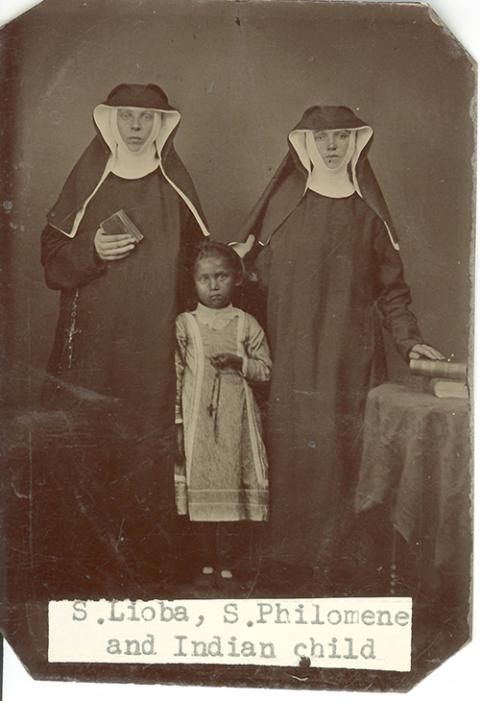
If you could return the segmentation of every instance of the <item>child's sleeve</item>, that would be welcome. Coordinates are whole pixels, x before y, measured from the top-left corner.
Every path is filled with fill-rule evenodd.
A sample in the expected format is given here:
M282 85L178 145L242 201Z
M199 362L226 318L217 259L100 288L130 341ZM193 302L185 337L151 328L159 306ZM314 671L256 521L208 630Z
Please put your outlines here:
M183 424L182 399L183 380L186 362L187 334L183 315L178 315L176 322L176 349L175 356L176 378L176 396L175 419L176 424Z
M272 364L270 353L265 333L253 316L247 315L247 332L244 347L245 352L243 357L242 372L243 376L249 381L258 382L267 382L270 380Z

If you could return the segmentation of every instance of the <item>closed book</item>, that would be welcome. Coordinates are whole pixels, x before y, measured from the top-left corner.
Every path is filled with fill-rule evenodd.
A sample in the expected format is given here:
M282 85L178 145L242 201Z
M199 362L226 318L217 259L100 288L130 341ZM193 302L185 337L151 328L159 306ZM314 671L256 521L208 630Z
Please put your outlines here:
M451 398L468 399L468 388L466 384L459 380L452 380L441 378L436 378L431 380L430 385L430 390L436 397L443 398Z
M465 363L451 362L444 360L411 359L409 364L411 372L415 374L429 377L444 378L466 382L467 378L467 366Z
M138 228L133 222L123 209L120 209L103 221L102 221L100 225L103 231L108 234L128 234L132 236L138 244L144 237L140 230Z

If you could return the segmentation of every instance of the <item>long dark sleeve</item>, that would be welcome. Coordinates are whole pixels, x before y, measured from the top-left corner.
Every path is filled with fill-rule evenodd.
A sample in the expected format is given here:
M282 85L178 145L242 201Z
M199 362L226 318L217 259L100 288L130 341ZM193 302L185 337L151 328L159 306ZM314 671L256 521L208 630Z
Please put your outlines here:
M192 279L192 267L196 249L199 244L206 239L193 215L183 202L180 203L181 231L181 241L177 265L177 308L179 312L184 311L189 307L195 298Z
M412 300L410 290L404 279L403 266L399 253L393 247L383 223L379 221L378 226L378 233L374 243L378 274L377 281L377 304L381 314L383 326L391 335L397 349L404 359L408 361L408 353L415 344L423 342L420 330L415 315L408 309Z
M94 239L96 231L92 230L79 232L73 239L68 237L48 224L42 233L41 248L41 261L45 271L45 278L47 286L52 289L63 290L72 290L85 285L106 271L106 264L101 261L96 254L94 246Z
M180 215L181 219L181 235L183 262L187 267L191 267L192 262L195 254L195 249L201 242L206 240L205 236L202 232L196 219L192 213L183 202L180 203L181 211Z

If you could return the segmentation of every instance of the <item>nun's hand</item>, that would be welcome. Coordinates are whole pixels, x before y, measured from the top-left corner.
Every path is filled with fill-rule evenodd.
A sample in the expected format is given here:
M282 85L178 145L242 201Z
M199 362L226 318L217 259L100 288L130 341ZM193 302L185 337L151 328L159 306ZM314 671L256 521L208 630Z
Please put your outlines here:
M100 227L96 233L94 240L95 249L100 259L104 261L110 261L121 260L130 254L135 247L135 239L129 234L106 234Z
M255 242L255 237L250 234L245 242L241 243L235 242L229 244L237 254L240 258L244 258L250 251L252 249Z
M445 360L445 356L441 352L430 346L426 344L416 344L410 349L409 354L409 358L414 359L427 358L431 360Z

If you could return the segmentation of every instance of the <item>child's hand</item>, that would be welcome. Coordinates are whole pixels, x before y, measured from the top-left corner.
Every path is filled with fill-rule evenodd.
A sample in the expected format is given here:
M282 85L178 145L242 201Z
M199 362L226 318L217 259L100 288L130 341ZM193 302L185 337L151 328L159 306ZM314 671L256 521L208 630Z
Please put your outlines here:
M210 357L210 361L214 368L220 370L229 368L238 371L242 371L242 364L243 362L242 357L231 353L220 353Z

